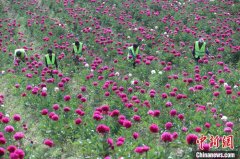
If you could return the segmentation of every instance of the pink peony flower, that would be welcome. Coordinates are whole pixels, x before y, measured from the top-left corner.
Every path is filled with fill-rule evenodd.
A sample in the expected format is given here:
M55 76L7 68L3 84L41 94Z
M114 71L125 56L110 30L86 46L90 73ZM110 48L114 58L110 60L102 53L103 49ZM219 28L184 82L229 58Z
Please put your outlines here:
M161 136L161 140L164 142L171 142L173 139L172 134L168 132L163 132Z
M187 144L196 144L196 140L198 139L198 136L194 134L189 134L186 136L186 140Z
M150 150L150 147L143 145L145 146L136 147L134 151L135 152L141 154Z
M13 118L15 122L16 121L20 121L21 120L21 116L18 114L14 114Z
M51 147L55 146L54 145L54 142L53 141L49 139L45 139L43 143L48 146Z
M61 107L57 104L55 104L51 107L55 110L57 110Z
M183 132L187 132L188 130L188 128L187 127L183 127L182 130Z
M41 112L42 115L47 115L48 113L48 109L43 109Z
M172 135L173 139L177 139L178 137L178 133L177 132L173 132Z
M96 129L97 132L100 133L104 133L102 134L106 133L109 133L110 129L109 127L103 124L99 124Z
M205 123L205 127L208 128L212 127L211 126L211 124L209 123Z
M170 116L175 116L177 114L177 110L174 109L170 110L170 114L169 112Z
M52 115L51 119L54 121L58 121L59 120L59 116L57 114L53 114L55 115Z
M3 117L2 120L3 123L7 123L11 120L7 117Z
M66 95L65 97L64 95L64 101L70 101L71 97L70 95Z
M22 132L16 132L13 137L14 137L15 140L19 140L25 137L24 133Z
M152 124L149 128L149 130L153 133L158 133L159 129L158 125L154 124Z
M123 125L125 128L130 128L132 125L131 121L127 120L124 120Z
M170 102L166 102L165 106L167 107L171 107L172 105L172 103Z
M78 125L82 123L82 122L81 118L77 118L76 120L75 118L75 124Z
M165 124L165 128L168 130L172 128L173 124L171 122L168 122Z
M6 126L4 130L9 133L13 132L14 131L14 127L10 125Z
M182 120L184 119L184 115L183 114L179 114L178 117L181 121Z
M216 97L220 95L220 92L215 92L212 94Z
M160 114L160 110L154 110L154 114L153 115L154 117L158 117Z
M139 122L141 121L141 117L137 115L134 115L133 117L134 121Z
M113 110L110 114L111 117L119 116L120 113L119 110Z
M139 137L139 133L135 132L133 134L133 138L136 139Z
M209 151L210 149L210 144L206 143L204 143L203 146L203 151Z
M21 149L17 149L12 153L10 153L10 159L23 159L25 155L24 151Z
M232 131L232 128L230 127L225 127L224 130L224 132L229 133L233 132Z
M196 127L195 130L195 132L201 132L202 130L202 128L200 127Z
M6 139L4 137L0 137L0 144L5 144L6 143Z
M3 156L5 153L5 149L1 147L0 148L0 156Z
M234 124L231 122L227 122L225 125L228 127L233 128Z
M71 110L70 107L64 107L63 111L64 109L64 112L69 112Z
M103 117L101 114L99 114L95 113L93 116L93 120L94 119L98 121L99 121L104 118Z
M10 153L15 151L17 148L17 147L13 145L9 145L7 148L7 149Z

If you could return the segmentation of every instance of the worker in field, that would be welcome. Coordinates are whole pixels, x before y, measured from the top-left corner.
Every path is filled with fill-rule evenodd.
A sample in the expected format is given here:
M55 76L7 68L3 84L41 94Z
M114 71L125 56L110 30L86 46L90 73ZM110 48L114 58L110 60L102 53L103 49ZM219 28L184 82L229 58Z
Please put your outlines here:
M51 49L48 49L47 53L49 53L45 55L45 61L46 67L48 67L51 71L53 68L54 65L57 70L58 68L57 60L56 56ZM52 70L50 74L53 78Z
M22 48L20 49L16 49L14 53L14 62L13 60L14 64L19 64L21 62L25 62L27 57L26 51Z
M137 56L139 53L139 45L137 44L133 44L133 46L129 47L128 48L128 56L127 57L128 61L132 63L133 64L133 68L137 67L136 66L136 61L135 61L137 57Z
M209 53L206 43L203 38L201 38L197 41L195 41L194 46L192 52L194 59L196 63L197 64L198 64L198 60L202 58L203 56L204 58L205 52L208 56L209 54Z
M83 54L83 43L78 41L74 41L76 42L72 44L73 48L72 52L73 56L73 60L75 61L75 64L79 64L79 56L80 58Z

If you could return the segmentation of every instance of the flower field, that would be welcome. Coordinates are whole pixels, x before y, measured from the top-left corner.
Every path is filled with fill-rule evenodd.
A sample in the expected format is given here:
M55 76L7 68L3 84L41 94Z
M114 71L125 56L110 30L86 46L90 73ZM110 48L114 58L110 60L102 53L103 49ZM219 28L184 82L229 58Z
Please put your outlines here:
M6 159L125 159L193 159L195 151L239 151L240 141L240 13L240 4L238 0L168 0L131 0L127 1L109 0L7 0L0 0L0 96L0 157ZM206 41L210 55L206 55L196 64L193 58L192 51L194 44L201 36ZM45 66L44 58L49 48L57 55L58 69L52 70ZM79 64L75 63L72 57L73 44L77 39L84 44L83 55L79 59ZM128 48L135 43L139 44L140 48L136 61L136 68L127 60ZM18 64L13 62L14 49L24 48L27 54L26 61ZM226 144L227 137L232 137L232 143ZM219 145L213 142L213 138L218 138ZM204 135L208 138L200 143Z

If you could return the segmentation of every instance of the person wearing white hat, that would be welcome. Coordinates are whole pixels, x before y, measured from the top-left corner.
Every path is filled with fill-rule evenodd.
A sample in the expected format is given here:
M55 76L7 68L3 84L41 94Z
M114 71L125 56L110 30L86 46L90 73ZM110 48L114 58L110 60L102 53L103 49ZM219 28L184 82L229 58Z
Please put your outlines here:
M197 64L198 64L198 60L202 58L205 54L205 52L208 56L209 54L209 52L207 46L206 48L206 43L203 38L201 38L197 41L195 41L194 46L192 52L194 58Z

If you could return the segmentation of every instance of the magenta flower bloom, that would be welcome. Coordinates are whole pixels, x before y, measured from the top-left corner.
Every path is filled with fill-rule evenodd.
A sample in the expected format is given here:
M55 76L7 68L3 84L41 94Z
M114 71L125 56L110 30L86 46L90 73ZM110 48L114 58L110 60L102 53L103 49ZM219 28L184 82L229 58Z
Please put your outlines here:
M209 151L210 149L210 144L206 143L204 143L203 146L203 151Z
M133 117L134 121L139 122L141 121L141 117L137 115L134 115Z
M20 84L15 84L15 88L19 88L20 86Z
M57 104L55 104L51 107L55 110L57 110L61 107Z
M139 137L139 133L135 132L133 134L133 138L136 139Z
M63 111L64 109L64 112L69 112L71 110L70 107L64 107Z
M96 129L97 132L103 134L105 133L109 133L110 129L109 127L103 124L99 124Z
M43 143L48 146L51 147L55 146L54 145L54 142L53 141L49 139L45 139Z
M174 116L177 115L177 110L174 109L170 110L170 114L169 112L170 116Z
M59 116L57 114L53 114L55 115L52 115L51 119L54 121L58 121L59 120Z
M110 96L110 92L105 92L105 96L107 97Z
M111 117L119 116L120 113L119 110L113 110L110 114Z
M31 85L27 85L26 88L26 90L29 90L27 91L32 90L32 86Z
M65 85L64 84L63 82L59 82L58 85L59 88L61 88Z
M172 134L168 132L164 132L163 134L162 132L161 139L163 142L171 142L173 139Z
M181 121L182 120L184 119L184 115L183 114L179 114L178 117Z
M123 137L119 137L117 140L117 141L116 145L119 146L123 145L125 141L125 138Z
M187 132L188 130L188 128L187 127L183 127L182 130L183 132Z
M25 137L24 133L22 132L16 132L13 137L14 137L15 140L20 140Z
M71 97L70 95L66 95L65 97L64 95L64 101L70 101Z
M150 124L149 130L153 133L158 133L159 129L158 125L154 124L152 124L151 126Z
M108 146L113 146L114 145L113 140L112 138L108 138L107 141L107 143L110 145Z
M9 145L7 148L7 149L10 153L15 151L17 148L17 147L13 145Z
M108 112L110 109L108 105L103 105L102 107L101 105L101 110L104 112Z
M0 148L0 156L3 156L5 153L5 149L1 147Z
M232 131L232 128L230 127L225 127L224 130L224 132L229 133L233 132Z
M44 97L48 96L47 95L47 92L41 92L41 96Z
M168 130L172 128L173 124L171 122L168 122L165 124L165 128Z
M81 118L77 118L76 120L75 118L75 124L78 125L82 123L82 122Z
M161 97L162 95L162 98L167 98L169 96L165 93L162 93Z
M172 103L170 102L166 102L165 106L167 107L171 107L172 105Z
M13 132L14 131L14 127L10 125L6 126L4 130L9 133Z
M211 124L209 123L205 123L205 127L208 128L212 127L211 126Z
M88 100L84 97L83 96L80 100L82 101L80 102L84 102L83 103L87 101Z
M127 120L124 120L123 122L123 126L126 128L130 128L132 125L131 121Z
M215 92L212 94L216 97L220 95L220 92Z
M85 86L83 86L80 88L82 92L85 92L87 90Z
M198 136L194 134L189 134L186 136L186 140L187 144L196 144L196 140L198 139Z
M48 113L48 109L43 109L41 112L42 115L47 115Z
M154 110L154 114L153 115L154 117L158 117L160 114L160 110Z
M228 127L233 128L234 124L231 122L227 122L225 125Z
M1 147L0 148L0 156L3 156L5 153L5 149Z
M4 145L6 143L6 139L4 137L0 137L0 144Z
M10 153L10 159L23 159L25 155L24 151L21 149L17 149L12 153Z
M145 146L136 147L134 151L135 152L141 154L150 150L150 147L143 145Z
M195 130L195 132L201 132L202 130L202 128L200 127L196 127Z
M13 118L15 122L16 121L20 121L21 120L21 116L18 114L14 114Z
M98 121L99 121L104 118L103 117L101 114L95 113L93 115L93 119L97 120Z
M177 139L178 137L178 133L177 132L173 132L172 135L173 139Z

